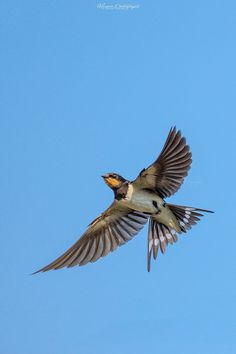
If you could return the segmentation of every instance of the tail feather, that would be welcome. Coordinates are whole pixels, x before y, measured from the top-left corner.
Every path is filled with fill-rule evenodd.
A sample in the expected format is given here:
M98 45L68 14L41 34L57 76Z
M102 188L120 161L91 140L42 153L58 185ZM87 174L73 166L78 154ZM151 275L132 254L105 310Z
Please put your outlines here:
M148 272L150 272L151 265L151 261L152 253L153 251L153 256L155 260L155 253L157 257L158 247L159 241L157 236L156 229L154 226L154 223L150 222L149 221L148 232L148 265L147 263Z
M150 271L151 265L151 257L153 252L153 258L156 260L159 248L162 253L165 253L168 243L172 244L176 242L178 239L176 230L159 222L155 220L151 217L149 222L148 241L148 271ZM167 204L179 223L181 231L178 233L187 232L194 225L198 222L203 215L203 214L199 212L206 212L213 213L212 211L208 210L191 207L175 205L171 204Z
M188 230L199 221L200 221L200 217L204 216L204 214L198 212L207 212L212 213L212 211L208 210L191 207L174 205L172 204L168 204L169 209L171 210L176 217L179 223L180 227L183 232L187 232L187 230Z

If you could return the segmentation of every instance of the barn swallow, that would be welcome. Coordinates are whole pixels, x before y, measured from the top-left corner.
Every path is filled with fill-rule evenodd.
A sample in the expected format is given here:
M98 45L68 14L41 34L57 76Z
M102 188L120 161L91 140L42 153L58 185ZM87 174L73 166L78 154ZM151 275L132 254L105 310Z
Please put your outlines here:
M192 160L192 155L184 137L181 136L181 132L174 127L170 129L169 133L163 148L157 159L148 167L142 170L134 181L130 181L115 173L108 173L102 176L105 182L114 191L114 199L110 207L106 210L91 223L88 228L78 241L63 254L51 263L34 273L43 272L53 269L59 269L65 267L81 266L98 260L133 238L143 227L149 219L148 237L147 268L150 272L151 257L156 259L159 250L164 253L168 244L174 244L177 240L177 234L188 231L203 216L202 212L211 212L213 211L186 206L182 206L166 203L165 198L169 197L178 191L189 171Z

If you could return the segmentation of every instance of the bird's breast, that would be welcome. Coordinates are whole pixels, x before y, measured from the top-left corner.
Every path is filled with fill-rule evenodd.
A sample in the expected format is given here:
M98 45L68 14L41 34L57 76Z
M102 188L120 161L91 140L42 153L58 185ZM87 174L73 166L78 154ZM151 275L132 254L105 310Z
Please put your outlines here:
M124 200L125 205L131 208L132 209L137 210L143 212L152 213L156 213L157 211L157 207L161 207L163 205L163 201L159 196L152 192L147 190L141 190L137 189L131 184L129 184L129 185L126 196Z

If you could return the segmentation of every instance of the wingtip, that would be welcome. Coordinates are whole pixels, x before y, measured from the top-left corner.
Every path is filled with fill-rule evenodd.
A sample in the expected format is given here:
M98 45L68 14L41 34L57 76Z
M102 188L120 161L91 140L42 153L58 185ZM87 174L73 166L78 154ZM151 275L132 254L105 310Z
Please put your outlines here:
M172 134L177 135L178 134L182 136L181 130L179 129L177 129L176 125L175 125L171 127L169 133L170 134Z
M50 270L53 270L53 268L48 268L47 266L45 267L44 267L30 274L30 275L34 275L39 273L43 273Z
M34 272L29 274L31 276L39 273L43 271L42 270L43 269L38 270Z

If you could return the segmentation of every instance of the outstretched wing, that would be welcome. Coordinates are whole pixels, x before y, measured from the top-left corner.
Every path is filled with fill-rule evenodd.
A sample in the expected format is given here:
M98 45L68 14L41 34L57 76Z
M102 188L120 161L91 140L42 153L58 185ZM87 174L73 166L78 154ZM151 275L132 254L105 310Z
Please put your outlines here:
M126 208L120 206L118 201L115 200L110 207L90 224L87 230L78 241L63 254L53 262L34 273L43 272L53 269L59 269L63 267L72 267L76 265L84 265L90 262L94 262L100 258L105 256L110 252L114 251L117 247L122 245L133 238L142 228L148 219L148 216L142 213Z
M192 155L184 137L181 136L181 131L176 131L176 127L170 129L170 131L164 146L159 156L156 161L147 168L142 171L133 183L138 187L147 188L154 190L163 198L168 197L175 193L180 187L183 182L184 178L188 173L192 161L191 157Z

